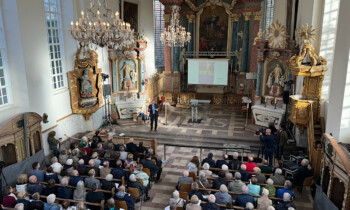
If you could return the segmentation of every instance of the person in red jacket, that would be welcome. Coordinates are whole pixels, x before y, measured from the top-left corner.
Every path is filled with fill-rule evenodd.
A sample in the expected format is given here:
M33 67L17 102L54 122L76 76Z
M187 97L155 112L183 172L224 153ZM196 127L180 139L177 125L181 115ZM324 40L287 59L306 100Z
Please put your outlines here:
M248 156L248 161L247 163L243 163L245 164L247 169L245 170L250 173L254 173L254 170L252 170L256 167L259 167L252 161L254 160L253 156Z
M16 204L16 199L17 199L15 195L13 194L13 190L11 186L6 186L4 190L3 205L4 207L13 208Z

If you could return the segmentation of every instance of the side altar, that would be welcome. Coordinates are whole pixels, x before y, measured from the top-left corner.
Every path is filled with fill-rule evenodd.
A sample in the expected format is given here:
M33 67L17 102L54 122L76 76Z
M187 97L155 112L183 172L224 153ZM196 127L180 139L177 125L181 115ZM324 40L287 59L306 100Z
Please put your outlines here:
M146 102L147 100L145 92L145 64L144 60L145 58L144 51L147 47L147 41L143 40L136 40L136 48L124 50L125 51L109 50L110 70L112 90L112 112L118 112L118 114L121 119L132 118L133 114L143 112L146 108Z

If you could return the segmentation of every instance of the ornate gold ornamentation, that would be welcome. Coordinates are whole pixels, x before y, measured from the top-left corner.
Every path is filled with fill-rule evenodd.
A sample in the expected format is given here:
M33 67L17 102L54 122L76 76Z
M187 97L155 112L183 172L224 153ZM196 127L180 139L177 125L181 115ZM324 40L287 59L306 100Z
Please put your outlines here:
M191 0L185 0L185 1L190 8L194 11L198 11L198 9L195 5L195 4L192 3Z
M194 23L195 21L196 16L194 15L188 15L186 16L187 18L189 23Z
M281 49L285 49L287 46L287 41L286 41L288 36L286 30L286 26L279 23L277 19L276 22L277 23L272 23L269 28L269 37L268 35L269 40L268 44L270 48Z
M316 32L315 34L316 28L315 30L311 24L310 27L307 23L306 25L302 25L302 27L301 27L295 31L296 35L296 40L299 45L303 44L301 43L311 44L312 40L316 40L315 38L316 34Z
M302 63L304 59L306 56L307 55L309 56L311 66L323 65L327 65L327 61L321 56L318 56L315 52L313 46L310 44L304 44L301 53L298 55L292 56L289 61L291 65L299 67L302 66ZM309 66L310 66L310 65L306 65Z
M87 60L84 52L83 59L80 58L81 49L79 49L75 56L75 66L73 71L68 72L69 86L70 90L71 100L72 112L76 114L80 114L84 115L86 121L88 120L92 113L96 112L102 104L102 80L101 75L102 69L97 67L98 60L98 56L96 52L91 50L87 51L88 56ZM93 75L91 79L94 85L94 94L97 98L97 103L92 107L84 108L79 105L79 99L81 98L80 91L80 79L85 69L90 69Z
M260 12L255 12L253 13L254 17L254 20L259 21L261 19L262 11L258 11Z
M171 15L172 14L165 14L163 15L164 19L165 24L166 23L170 23Z
M215 94L214 97L213 103L216 104L223 104L223 96L221 95Z
M232 14L231 17L231 21L235 22L239 21L239 19L241 16L241 14Z
M249 21L251 18L252 12L243 12L243 14L245 21Z
M204 8L204 7L209 6L215 7L217 5L222 6L226 8L226 11L229 11L233 9L237 1L238 0L232 0L230 5L228 3L221 1L223 0L207 0L199 6L197 8L195 5L191 0L185 0L185 1L190 8L194 11L197 12Z

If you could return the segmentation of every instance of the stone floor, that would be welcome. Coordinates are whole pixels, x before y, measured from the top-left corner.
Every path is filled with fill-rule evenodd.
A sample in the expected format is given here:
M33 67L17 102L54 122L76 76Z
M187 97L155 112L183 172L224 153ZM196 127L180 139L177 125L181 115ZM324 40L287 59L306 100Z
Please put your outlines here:
M175 189L175 186L179 177L187 167L186 167L191 157L195 155L199 156L199 149L195 148L175 147L166 147L166 154L167 162L163 166L163 172L161 176L161 181L154 184L149 194L152 199L147 202L143 203L142 209L147 210L152 210L163 209L167 206L172 193ZM296 192L296 197L295 204L298 210L312 210L313 200L309 188L305 188L302 194ZM160 158L163 158L164 151L164 147L162 145L158 145L158 154ZM215 160L223 156L223 151L211 151L214 155ZM204 154L209 153L209 150L204 150ZM136 209L140 206L139 202Z

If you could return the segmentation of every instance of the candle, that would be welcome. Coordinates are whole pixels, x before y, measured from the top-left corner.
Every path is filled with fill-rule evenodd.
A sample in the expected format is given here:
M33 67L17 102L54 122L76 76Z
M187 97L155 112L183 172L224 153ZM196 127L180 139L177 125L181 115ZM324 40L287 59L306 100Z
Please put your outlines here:
M71 20L71 30L73 30L74 24L73 20L72 22Z

